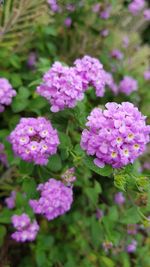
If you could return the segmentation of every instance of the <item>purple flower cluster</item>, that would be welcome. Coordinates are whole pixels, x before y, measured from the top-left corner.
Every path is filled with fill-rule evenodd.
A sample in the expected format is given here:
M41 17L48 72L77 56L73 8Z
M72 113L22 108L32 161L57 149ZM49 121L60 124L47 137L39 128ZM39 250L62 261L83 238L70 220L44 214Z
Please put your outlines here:
M126 251L129 253L134 253L136 251L137 245L137 241L136 240L132 240L132 242L127 246Z
M127 233L130 235L136 235L137 233L138 225L136 224L128 224L127 229Z
M111 57L114 58L118 60L122 60L124 56L124 54L118 49L113 49L111 52Z
M28 56L27 65L31 70L34 70L35 67L37 62L37 54L34 52L30 52Z
M15 206L16 196L16 192L14 191L12 191L9 197L6 198L5 201L6 204L8 209L13 209Z
M97 207L96 214L96 219L101 220L104 215L104 214L103 210L102 210L98 208Z
M126 48L129 46L130 41L128 36L126 35L125 35L122 40L123 47Z
M60 181L59 181L52 178L45 182L47 183L41 184L37 187L37 190L41 192L41 197L37 200L30 200L30 202L29 203L35 213L44 215L48 220L52 220L59 216L64 214L65 213L70 210L72 202L73 202L73 193L72 188L66 186Z
M76 181L76 176L74 175L75 169L73 168L71 168L69 169L62 175L61 176L61 177L63 181L63 182L67 184L67 186L72 186L70 185Z
M37 93L46 98L50 102L51 106L51 112L57 112L66 108L71 108L76 107L77 101L81 101L84 97L84 93L90 85L95 87L96 91L96 95L102 97L104 94L104 89L106 82L106 73L103 68L103 66L98 59L91 57L87 55L80 59L77 59L74 63L74 67L63 66L60 62L55 62L52 66L50 70L44 75L43 79L43 83L37 87Z
M103 68L103 66L98 59L90 57L90 56L87 55L82 58L83 59L78 59L74 62L76 69L77 73L79 74L82 79L85 90L91 85L91 86L95 87L96 91L96 95L102 97L104 94L105 90L104 90L106 82L106 73Z
M64 22L64 25L68 28L70 28L72 23L72 19L69 17L67 17Z
M133 104L128 102L123 102L122 104L112 103L107 103L104 111L99 108L94 108L90 115L86 124L88 128L83 130L81 140L81 145L82 149L86 151L88 155L95 156L94 163L98 166L103 168L105 164L109 164L116 168L120 168L130 163L133 163L135 159L141 155L144 151L148 142L149 142L150 126L146 126L145 119L146 121L146 117L141 114L138 110Z
M76 73L75 68L64 66L61 63L58 62L54 63L50 70L45 74L43 78L43 82L37 89L37 93L38 93L47 99L51 103L52 107L51 106L51 111L56 112L65 108L74 108L77 103L77 101L82 100L84 97L83 90L83 86L81 77Z
M117 92L118 94L118 87L113 78L112 74L108 72L107 71L105 75L106 79L106 84L116 96Z
M3 165L7 167L8 165L7 157L4 151L4 146L1 142L0 145L0 161Z
M139 12L140 11L144 8L145 2L145 0L131 0L133 1L129 4L128 8L129 12L133 14L133 15L137 15Z
M13 215L11 220L13 225L16 230L11 236L12 238L18 242L22 242L31 241L35 240L37 234L39 230L39 226L35 219L32 223L31 220L27 214L23 213L22 215Z
M127 95L131 94L132 92L137 90L138 89L138 85L137 80L136 80L129 76L125 76L121 81L119 85L119 91L126 94Z
M108 252L111 248L112 250L113 244L111 241L104 241L102 244L102 246L105 252Z
M3 112L5 108L5 106L7 106L11 104L12 100L13 97L16 96L16 92L12 87L8 80L4 78L0 78L0 112Z
M92 6L92 10L94 13L98 13L100 11L101 5L100 3L97 3Z
M146 21L150 21L150 9L146 9L145 11L144 9L144 17Z
M60 8L57 2L57 0L47 0L47 1L50 6L51 10L55 13L60 11Z
M9 140L12 145L14 151L16 155L20 157L24 160L31 162L32 161L36 163L36 164L43 165L47 164L48 160L48 157L56 153L59 142L57 131L54 129L49 121L43 117L40 117L36 118L22 118L19 123L9 137Z
M103 29L100 33L101 36L103 37L107 37L109 34L109 30L107 29Z
M117 205L122 206L125 202L125 198L122 192L119 192L115 194L114 200Z
M147 69L144 73L144 78L147 82L148 81L150 80L150 68L148 71Z
M112 10L112 6L110 5L108 6L104 9L105 10L100 11L100 18L105 19L103 20L107 20L110 16L111 10Z

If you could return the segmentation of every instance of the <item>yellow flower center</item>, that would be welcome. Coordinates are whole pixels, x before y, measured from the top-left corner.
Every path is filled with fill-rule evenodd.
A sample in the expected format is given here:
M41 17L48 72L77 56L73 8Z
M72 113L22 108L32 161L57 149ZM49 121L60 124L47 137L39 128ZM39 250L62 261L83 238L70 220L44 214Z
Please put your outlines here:
M137 149L135 150L139 149L140 146L138 144L134 144L134 149Z
M47 150L48 147L45 145L44 145L41 147L45 150Z
M116 152L112 152L111 155L112 158L116 158L117 157L117 153Z
M132 140L134 137L135 136L131 133L129 134L128 135L128 139Z
M31 151L32 149L33 151L37 149L37 146L36 145L32 145L31 147Z
M117 140L117 143L121 143L122 142L122 138L120 137L119 137L115 140Z
M33 128L31 127L30 126L28 130L30 131L28 132L33 132Z
M23 142L27 139L25 137L21 137L20 140L22 142Z
M125 148L124 153L127 157L129 155L129 151L130 150L126 149Z
M45 130L41 133L45 136L47 136L48 132L49 131Z

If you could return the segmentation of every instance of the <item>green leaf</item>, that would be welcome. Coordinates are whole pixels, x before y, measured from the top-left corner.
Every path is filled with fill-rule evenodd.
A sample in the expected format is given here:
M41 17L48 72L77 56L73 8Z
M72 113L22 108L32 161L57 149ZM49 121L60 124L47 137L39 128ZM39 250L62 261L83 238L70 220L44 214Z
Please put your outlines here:
M127 209L129 210L125 210L124 214L120 220L121 223L130 224L135 224L140 222L141 218L141 217L138 212L137 207L133 207L131 208Z
M94 187L92 188L85 188L85 193L88 197L90 200L92 204L93 205L95 206L97 204L99 195L102 191L101 186L96 180L94 183Z
M25 192L28 198L32 198L36 197L37 194L36 187L37 189L37 185L34 179L32 178L25 178L23 182L22 188L24 192Z
M94 164L93 159L92 157L86 156L84 160L85 165L93 171L102 176L110 176L112 174L113 170L111 166L107 165L105 167L101 168L98 167Z
M35 99L31 100L30 101L28 104L28 110L31 111L37 111L35 112L39 113L40 109L44 108L47 104L48 105L47 99L46 101L44 98L40 97L36 97Z
M117 188L121 190L126 191L127 182L125 174L122 174L118 173L114 175L114 184Z
M19 96L21 95L17 95L13 101L12 105L12 109L14 113L17 113L22 111L25 110L29 103L29 100L25 99L21 97Z
M4 223L9 224L11 221L11 217L14 213L14 211L10 210L9 210L6 208L4 208L2 212L0 214L0 223Z
M63 132L60 131L58 132L59 136L60 143L59 148L62 149L71 148L72 146L70 137Z
M20 173L24 174L29 175L33 172L34 167L33 163L31 163L21 160L19 167Z
M7 231L6 232L6 227L5 227L1 225L0 226L0 246L2 246L4 239L5 236Z
M105 267L114 267L115 265L115 264L110 258L103 256L101 256L100 259L102 263L102 266Z
M62 164L60 156L57 154L54 155L49 158L49 159L47 167L51 170L51 171L56 172L60 171L62 167Z

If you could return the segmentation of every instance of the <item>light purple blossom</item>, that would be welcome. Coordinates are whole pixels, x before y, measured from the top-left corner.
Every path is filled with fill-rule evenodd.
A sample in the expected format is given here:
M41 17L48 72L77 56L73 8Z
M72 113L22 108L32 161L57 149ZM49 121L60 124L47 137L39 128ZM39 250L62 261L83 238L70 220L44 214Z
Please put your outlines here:
M149 79L150 81L150 68L148 71L147 69L144 73L144 79L148 81Z
M150 162L146 161L148 162L144 162L143 167L143 169L150 170Z
M105 19L103 20L107 20L110 16L111 10L112 10L112 6L110 5L108 6L102 11L100 11L100 18Z
M28 57L27 64L30 69L34 69L37 62L37 56L35 52L30 52Z
M126 251L129 253L134 253L136 251L137 245L137 241L136 240L132 240L132 242L127 246Z
M102 246L105 252L107 252L113 247L113 243L110 241L104 241L102 244Z
M96 214L96 219L101 220L104 215L104 214L103 210L102 210L98 208L97 207Z
M16 192L14 191L12 191L9 197L5 198L5 202L7 206L8 209L13 209L15 206L16 196Z
M94 13L98 13L100 10L101 4L99 3L97 3L92 6L92 10Z
M137 224L128 224L127 227L127 233L130 235L136 235L137 234L138 226Z
M122 60L124 58L124 54L118 49L113 49L111 52L111 57L114 58L118 60Z
M30 217L25 213L21 214L23 215L13 215L11 220L13 225L16 230L11 236L12 238L18 242L34 241L39 230L39 226L35 219L32 223Z
M125 35L122 40L123 46L125 48L127 48L129 45L129 41L130 43L129 38L127 35Z
M37 93L41 95L47 99L50 103L52 105L51 107L51 111L53 112L57 112L66 108L72 108L76 106L77 102L82 100L84 98L84 94L83 85L81 77L77 74L75 68L64 66L59 62L55 62L50 69L44 76L43 79L43 83L38 87L37 88Z
M107 37L109 34L109 30L107 29L103 29L100 33L101 36L103 37Z
M45 183L38 186L37 190L41 192L41 197L37 200L30 200L29 203L35 213L44 215L47 219L48 220L52 220L59 216L63 215L64 214L70 210L72 202L73 202L73 192L71 187L69 187L65 186L62 182L51 178Z
M112 92L116 95L118 94L118 87L113 78L113 75L111 73L107 72L105 74L106 81L106 85L110 88Z
M89 86L93 86L96 90L96 95L101 97L103 96L105 91L106 77L106 73L103 68L103 66L98 59L90 57L91 56L85 55L83 58L79 59L78 59L74 62L76 70L76 71L80 76L82 78L83 84L85 91L88 87Z
M125 198L122 192L119 192L115 194L114 200L116 204L120 206L124 204L125 202Z
M97 166L103 168L105 164L109 164L116 168L120 168L130 163L133 163L135 159L142 155L146 148L146 144L149 142L150 126L146 126L146 117L141 114L138 110L132 103L126 102L119 104L111 102L106 104L106 108L104 111L99 108L94 108L89 116L86 124L87 128L83 130L81 138L81 148L86 151L88 155L94 156L94 162Z
M67 184L67 186L71 186L73 182L74 183L76 180L76 176L74 175L75 169L74 168L70 168L66 171L64 171L66 172L62 174L61 177L63 181L63 182Z
M6 167L8 167L8 164L7 157L4 150L4 146L1 142L0 145L0 162Z
M5 108L5 106L7 106L11 104L12 100L13 97L16 96L16 92L12 87L12 86L7 79L3 78L0 78L0 112L3 112Z
M128 9L131 14L132 12L132 15L136 15L143 9L145 4L145 0L131 0L133 1L129 4Z
M50 122L51 121L49 121L43 117L40 117L36 118L22 118L19 123L10 135L9 140L12 145L13 150L17 156L21 157L24 160L30 162L35 162L35 164L43 165L47 164L48 160L48 157L56 153L57 152L57 148L59 144L59 140L57 132L52 126Z
M72 23L72 19L69 17L67 17L64 22L64 24L68 29L70 27Z
M60 8L57 2L57 0L47 0L47 1L50 6L51 10L55 13L59 12L60 10Z
M144 9L144 17L146 21L150 21L150 9L146 9L145 11Z
M130 95L133 91L137 91L138 87L138 83L137 80L136 80L129 76L124 76L123 81L122 79L119 85L119 91L127 95Z
M74 12L76 8L77 7L73 4L67 4L66 6L66 10L71 11L69 12Z

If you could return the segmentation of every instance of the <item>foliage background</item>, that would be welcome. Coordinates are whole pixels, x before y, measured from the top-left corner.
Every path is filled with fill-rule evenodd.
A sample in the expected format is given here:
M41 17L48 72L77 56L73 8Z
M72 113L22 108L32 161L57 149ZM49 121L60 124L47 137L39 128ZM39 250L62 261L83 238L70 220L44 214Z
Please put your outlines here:
M63 13L53 13L45 0L6 0L4 5L0 7L0 76L8 78L17 92L12 104L5 112L0 114L0 142L4 143L9 163L9 169L0 166L1 175L0 182L0 243L1 247L0 258L0 266L5 267L15 266L20 267L74 267L78 266L85 267L97 266L108 267L119 266L128 267L132 266L145 267L150 267L150 239L149 232L150 226L147 218L150 214L149 170L145 170L140 174L139 169L145 161L149 160L149 151L139 160L133 166L129 166L119 172L113 173L111 168L107 167L101 170L94 166L89 158L87 158L79 146L81 133L88 115L92 108L98 105L102 107L109 101L130 101L137 105L148 118L146 122L150 122L150 84L143 79L143 72L148 69L150 58L150 37L149 25L143 20L142 15L134 17L129 14L127 7L129 1L115 0L108 1L112 6L112 14L108 20L101 20L96 14L91 12L92 6L96 1L92 0L82 1L73 1L77 7L75 11L70 13L64 8L69 1L57 1L62 7ZM54 61L58 60L71 65L75 59L86 54L99 58L108 72L113 67L117 68L114 77L118 83L124 75L130 75L137 79L139 84L139 91L128 96L122 95L114 96L108 87L104 98L97 98L91 89L87 92L83 102L79 103L73 110L67 110L54 114L50 112L49 105L46 100L35 93L35 88L40 82L43 74ZM65 215L49 222L39 216L40 230L35 243L16 244L10 237L12 230L10 219L12 214L24 211L34 216L28 205L28 200L36 195L36 185L51 177L58 178L67 168L75 165L77 180L74 187L74 201L71 211ZM54 127L58 129L61 142L57 155L50 158L47 167L35 166L14 157L11 147L6 138L16 125L21 117L36 117L42 115L51 120ZM132 239L127 233L127 224L137 224L141 227L136 236L138 244L136 253L129 255L125 248ZM12 190L17 190L16 208L12 211L5 207L4 200ZM121 208L114 203L114 194L121 190L125 191L126 203ZM121 49L125 56L122 62L110 59L110 53L113 48ZM35 69L31 70L28 66L27 62L30 52L35 52L37 56L37 61ZM105 241L110 241L114 244L112 250L106 254L101 245ZM122 38L126 34L130 37L130 43L128 49L122 48ZM105 212L102 220L97 220L95 215L98 207ZM107 27L111 34L106 38L100 37L100 31ZM72 24L70 28L64 27L64 21L69 15L72 19ZM23 191L27 194L27 199L22 198ZM99 1L104 5L106 1Z

